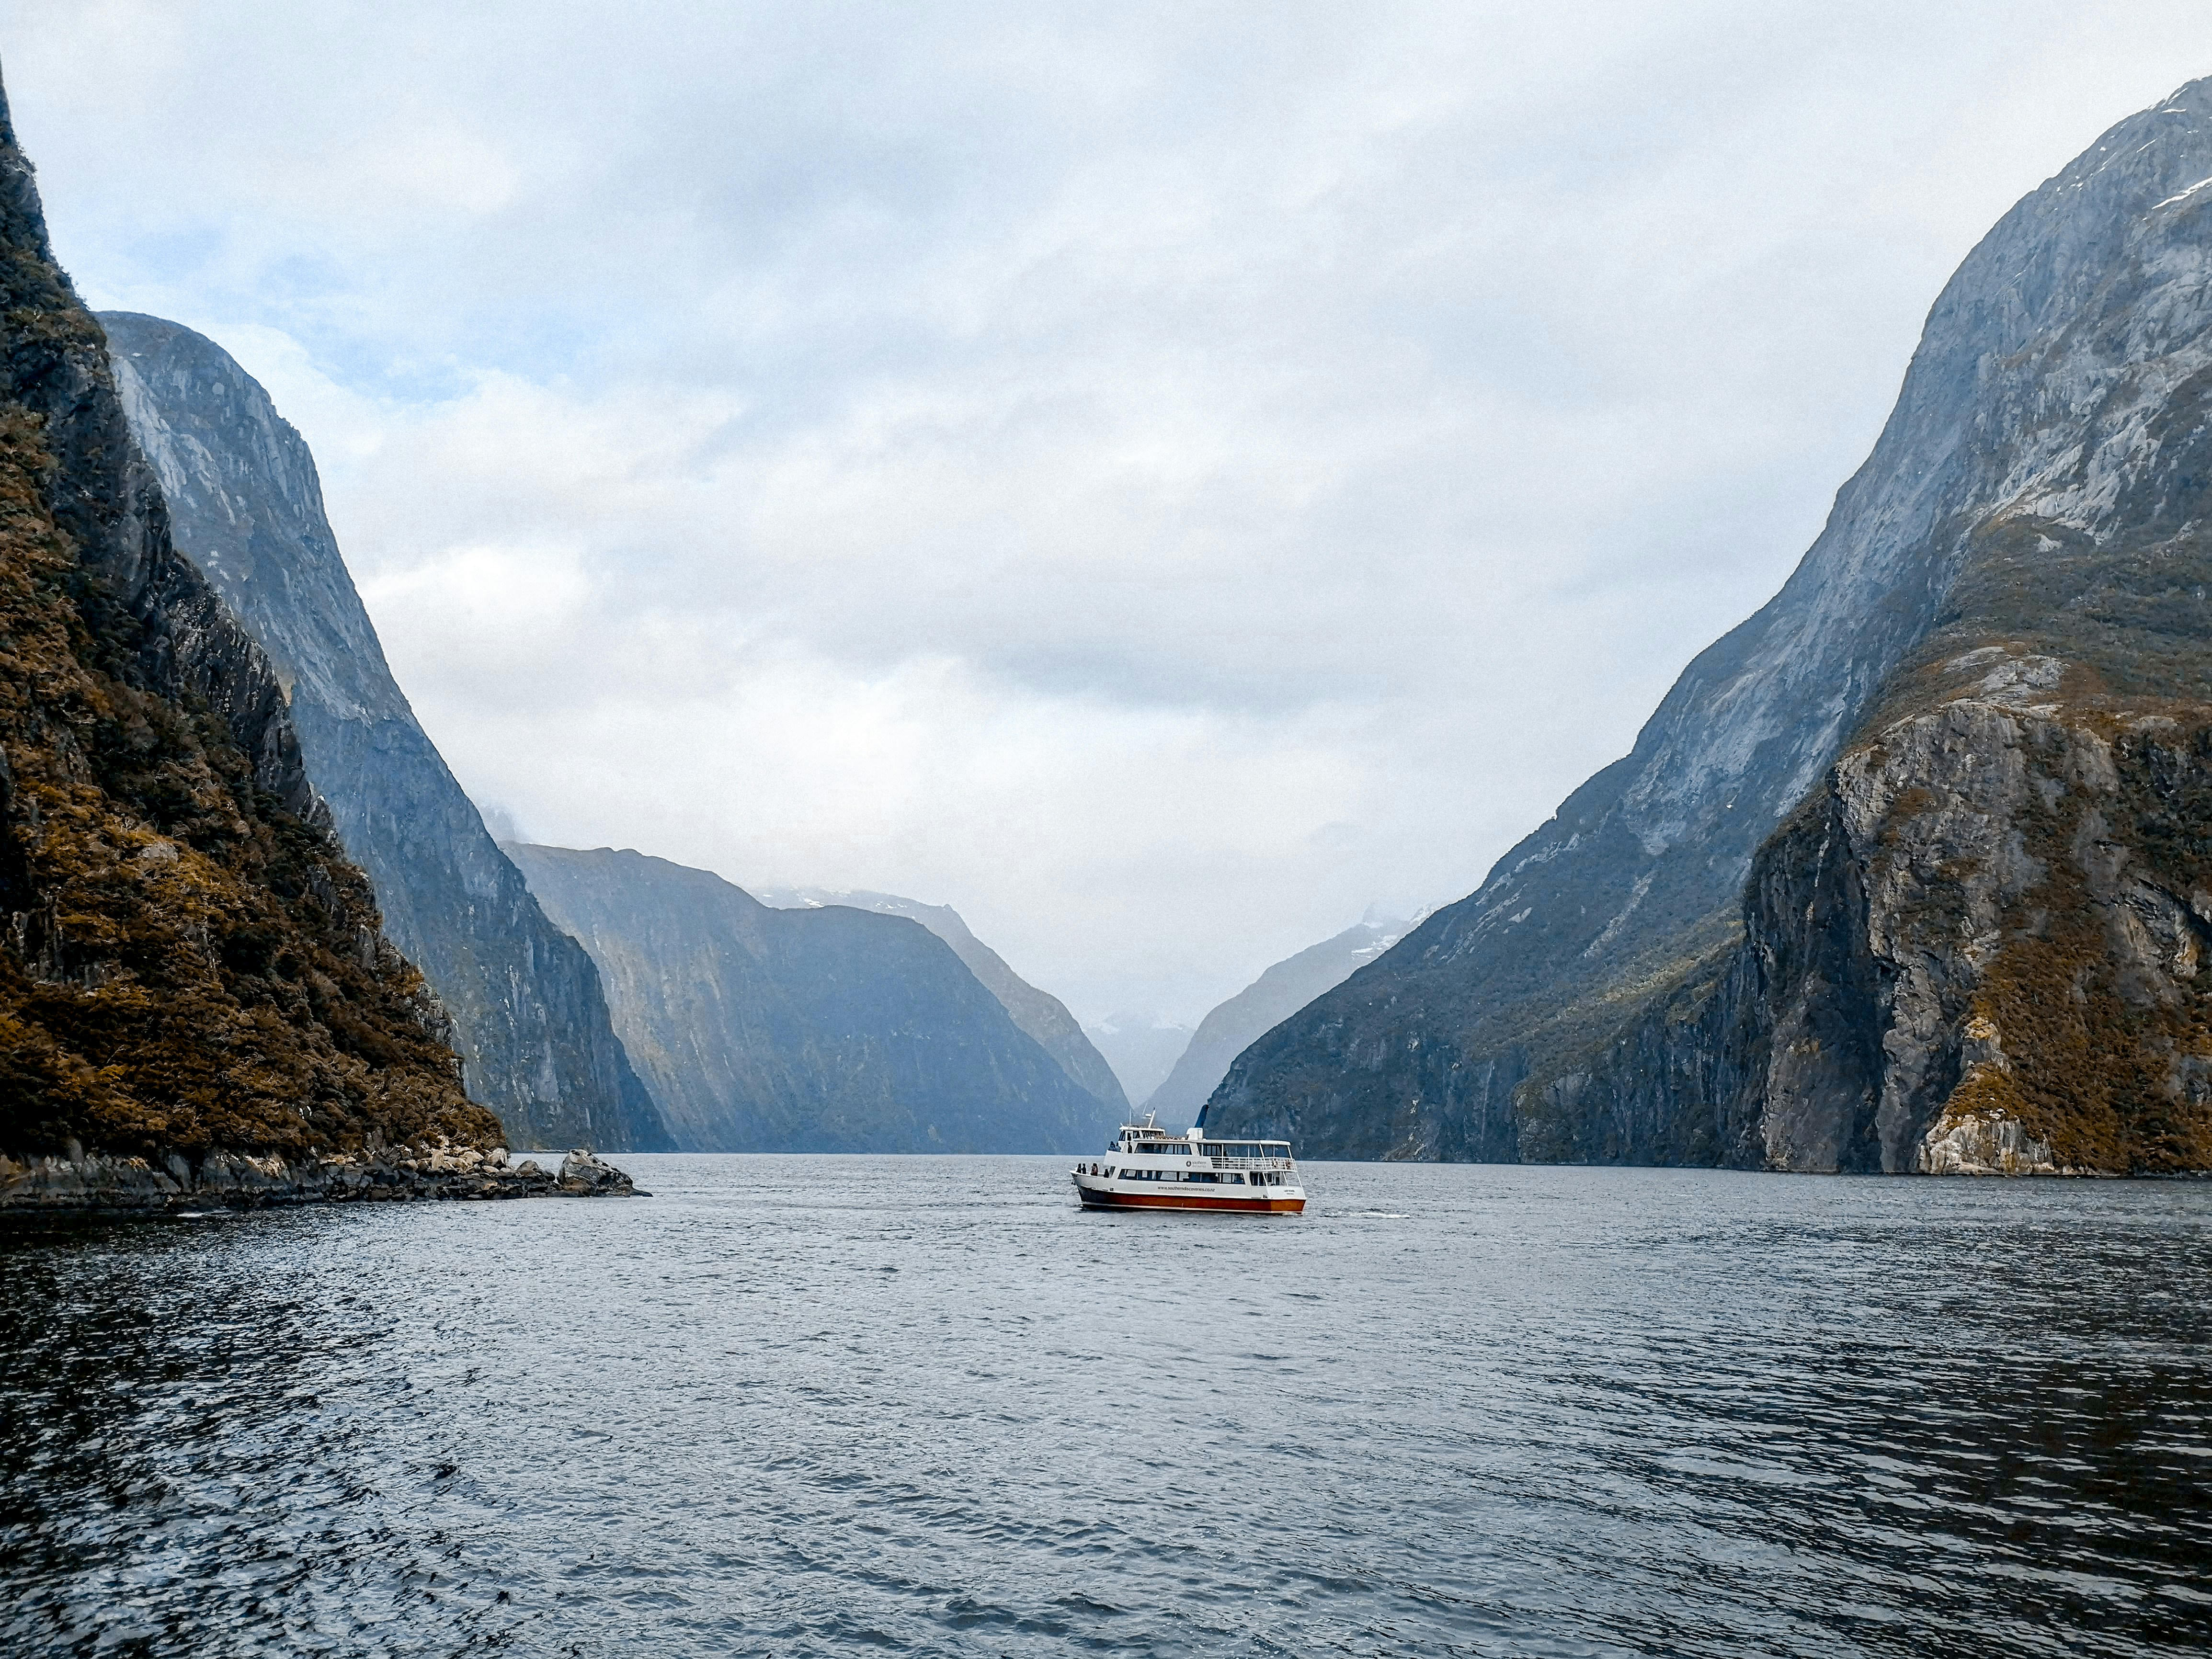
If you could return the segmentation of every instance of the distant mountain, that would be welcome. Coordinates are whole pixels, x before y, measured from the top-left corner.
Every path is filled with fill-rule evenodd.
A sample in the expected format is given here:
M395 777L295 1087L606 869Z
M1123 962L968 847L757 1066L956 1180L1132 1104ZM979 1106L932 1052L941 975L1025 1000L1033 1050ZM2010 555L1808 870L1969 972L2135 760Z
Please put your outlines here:
M1098 1145L1109 1115L1014 1019L948 945L913 919L845 907L772 908L718 876L636 853L507 845L546 911L589 950L605 982L617 1029L653 1091L682 1148L698 1151L1025 1152L1071 1152Z
M1467 897L1245 1050L1214 1095L1209 1127L1290 1134L1316 1156L1718 1164L1803 1170L2174 1172L2212 1168L2212 81L2199 81L2120 125L2007 213L1936 299L1889 422L1796 572L1772 601L1691 663L1624 758L1592 777Z
M423 732L392 675L325 514L315 464L301 435L278 415L264 390L217 345L184 326L135 313L103 313L114 377L135 437L161 481L175 544L207 577L270 658L284 690L310 781L328 803L340 838L374 884L389 937L422 969L452 1018L470 1094L495 1110L517 1146L651 1150L672 1144L651 1100L615 1037L594 966L581 948L550 923Z
M265 1194L305 1196L288 1168L331 1156L446 1141L482 1149L498 1144L501 1125L464 1096L441 1012L381 930L369 883L346 856L311 785L279 675L206 579L173 545L160 483L133 440L99 326L53 258L36 185L0 94L0 1203L91 1202L87 1171L139 1159L126 1176L141 1192L184 1190L215 1168L245 1169Z
M1160 1017L1127 1012L1115 1014L1085 1028L1086 1035L1112 1066L1131 1101L1145 1102L1167 1077L1192 1038L1191 1028Z
M1022 980L995 951L975 938L955 908L870 890L834 891L813 887L786 890L750 889L753 896L771 908L787 909L841 906L907 917L917 921L946 943L1001 1004L1017 1024L1049 1053L1065 1073L1097 1099L1106 1114L1118 1120L1127 1113L1129 1103L1114 1072L1060 1000Z
M1211 1012L1200 1024L1166 1079L1143 1104L1175 1124L1194 1121L1239 1053L1265 1033L1380 956L1402 935L1408 924L1396 921L1363 922L1267 969L1254 983Z

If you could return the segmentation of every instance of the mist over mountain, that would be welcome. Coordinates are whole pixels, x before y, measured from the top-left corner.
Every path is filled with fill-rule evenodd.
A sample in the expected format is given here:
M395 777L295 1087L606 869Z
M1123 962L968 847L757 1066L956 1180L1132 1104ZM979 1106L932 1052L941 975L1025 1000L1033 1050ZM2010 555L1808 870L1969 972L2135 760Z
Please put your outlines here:
M314 458L259 385L216 343L179 325L132 313L102 313L116 384L135 437L161 481L176 548L196 565L266 653L282 684L309 780L327 803L340 840L373 880L390 937L424 974L449 1014L470 1093L497 1112L516 1145L653 1150L672 1144L653 1103L615 1037L593 963L577 944L550 923L426 735L394 679L326 519Z
M948 945L981 982L997 998L1019 1028L1045 1048L1069 1077L1092 1095L1108 1115L1118 1120L1129 1108L1119 1080L1062 1002L1018 976L999 954L976 938L956 909L870 890L836 891L811 888L748 890L759 902L775 908L815 908L834 905L902 916L917 921Z
M1380 956L1401 938L1409 925L1399 920L1366 921L1269 967L1249 986L1210 1012L1200 1023L1170 1073L1143 1104L1169 1122L1194 1121L1239 1053L1267 1031Z
M1193 1037L1191 1028L1162 1016L1122 1012L1085 1027L1086 1035L1110 1063L1131 1101L1141 1106L1168 1076Z
M2212 82L2197 82L2121 125L2003 216L1937 299L1891 419L1797 570L1774 600L1692 663L1624 758L1595 775L1462 901L1240 1055L1212 1101L1223 1129L1290 1133L1321 1156L1717 1163L1798 1170L2192 1169L2212 1164L2212 1035L2201 967L2212 933L2212 716L2205 672L2212 628Z
M1099 1145L1113 1115L1031 1037L945 942L910 917L839 905L774 908L715 875L630 851L507 846L548 914L590 951L605 982L616 1026L684 1150L739 1152L1065 1152Z

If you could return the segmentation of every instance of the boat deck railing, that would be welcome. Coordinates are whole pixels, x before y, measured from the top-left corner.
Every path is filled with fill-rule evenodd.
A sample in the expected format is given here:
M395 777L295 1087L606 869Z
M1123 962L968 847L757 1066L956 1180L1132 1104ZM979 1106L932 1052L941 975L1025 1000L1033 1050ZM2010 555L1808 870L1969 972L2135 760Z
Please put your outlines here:
M1256 1156L1235 1156L1218 1152L1195 1151L1188 1141L1176 1140L1117 1144L1107 1156L1128 1156L1206 1158L1208 1166L1217 1170L1292 1170L1297 1166L1286 1146L1282 1152L1267 1152Z

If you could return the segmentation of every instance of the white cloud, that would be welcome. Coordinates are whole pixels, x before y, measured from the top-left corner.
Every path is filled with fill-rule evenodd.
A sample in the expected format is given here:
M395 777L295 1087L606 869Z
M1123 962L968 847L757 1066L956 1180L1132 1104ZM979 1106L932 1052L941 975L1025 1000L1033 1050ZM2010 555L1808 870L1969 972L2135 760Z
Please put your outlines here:
M178 317L230 346L315 445L336 522L404 685L463 781L548 838L637 846L750 880L878 887L957 904L985 938L1090 1018L1135 1006L1191 1022L1271 960L1344 927L1373 899L1401 909L1454 898L1589 772L1620 752L1680 664L1778 585L1874 435L1936 288L1999 212L2111 123L2212 64L2212 20L2182 4L1974 0L1961 5L1279 5L848 6L189 0L0 4L12 100L65 260L93 300Z

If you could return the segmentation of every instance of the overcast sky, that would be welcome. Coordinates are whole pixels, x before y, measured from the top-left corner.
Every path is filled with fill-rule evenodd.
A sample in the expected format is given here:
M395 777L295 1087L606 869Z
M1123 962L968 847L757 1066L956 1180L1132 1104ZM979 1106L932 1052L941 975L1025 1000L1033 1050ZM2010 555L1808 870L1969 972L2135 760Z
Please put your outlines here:
M874 888L952 905L1021 972L1093 1020L1122 1010L1191 1022L1269 963L1360 918L1456 899L1586 775L1620 754L1684 662L1778 587L1875 437L1935 293L1995 217L2114 122L2212 67L2212 8L2154 0L1628 4L833 4L0 0L0 56L62 258L92 303L174 317L230 348L314 446L336 526L404 690L464 785L544 842L637 848L756 884Z

